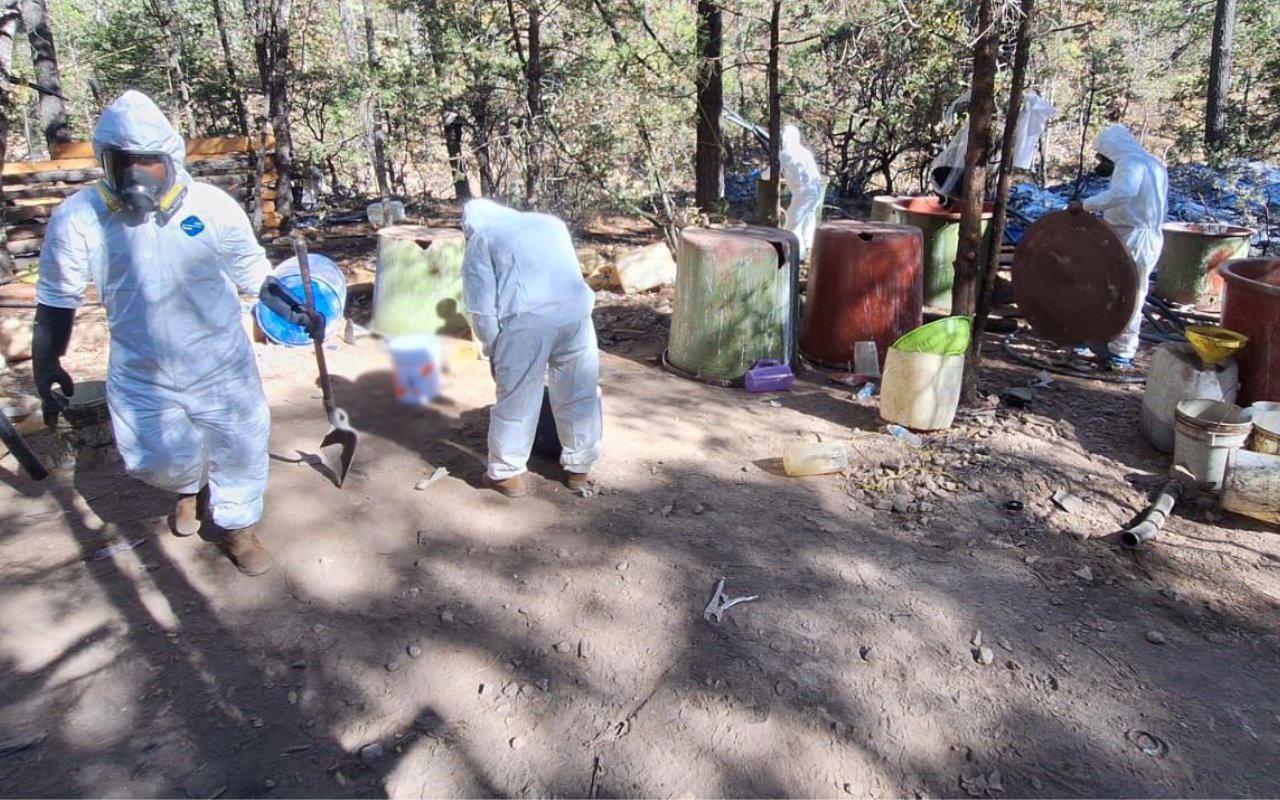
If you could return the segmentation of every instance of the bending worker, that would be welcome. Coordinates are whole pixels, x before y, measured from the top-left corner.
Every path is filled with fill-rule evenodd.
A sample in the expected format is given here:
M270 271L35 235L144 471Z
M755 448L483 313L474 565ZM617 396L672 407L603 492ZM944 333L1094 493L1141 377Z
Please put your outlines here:
M1117 124L1100 131L1094 145L1098 160L1096 174L1110 177L1109 188L1084 200L1082 206L1085 211L1103 213L1103 219L1114 228L1139 268L1138 301L1128 324L1120 336L1097 354L1110 367L1129 367L1139 347L1142 312L1149 286L1149 279L1162 250L1163 236L1161 228L1166 216L1168 180L1164 165L1144 149L1126 127Z
M595 297L584 281L567 227L556 216L512 210L484 198L467 202L462 215L462 228L467 237L463 269L465 307L484 354L492 360L497 392L490 418L486 483L508 497L522 497L530 492L525 472L538 423L546 379L569 488L583 492L589 485L589 472L600 456L602 414L598 388L598 347L591 315Z
M823 199L822 177L812 152L802 144L800 131L793 125L785 125L782 130L782 141L780 153L780 165L782 176L792 195L791 202L786 211L786 228L796 234L800 242L800 259L806 259L812 246L816 229L818 209Z
M242 574L257 575L270 569L273 559L252 531L262 514L268 470L269 413L250 342L242 325L238 291L262 295L275 280L247 216L233 198L214 186L194 181L184 168L185 143L151 99L136 91L128 91L106 108L93 131L93 151L105 174L100 182L68 198L50 218L40 257L33 353L34 376L48 422L52 422L74 392L73 382L60 363L70 340L76 308L82 304L90 280L96 286L107 316L110 338L107 396L116 443L129 473L153 486L179 494L172 521L176 535L196 534L206 510L223 533L216 541ZM314 330L305 314L291 313L286 306L278 311L288 320Z

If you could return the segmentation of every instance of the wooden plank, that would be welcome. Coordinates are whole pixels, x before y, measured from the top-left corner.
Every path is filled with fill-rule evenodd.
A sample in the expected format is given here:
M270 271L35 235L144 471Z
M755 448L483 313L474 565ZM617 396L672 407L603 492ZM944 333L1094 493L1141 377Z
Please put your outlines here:
M229 136L192 139L186 141L186 151L189 159L194 156L201 157L241 154L257 149L258 137ZM53 145L50 149L53 160L93 158L92 142L83 141L58 144ZM268 138L264 149L269 150L274 147L274 138Z
M98 166L97 160L90 157L47 161L19 162L11 162L4 165L3 175L6 179L12 176L23 176L56 170L73 170L92 169Z
M52 161L17 161L4 165L4 183L40 183L46 180L66 180L57 176L62 173L77 173L92 170L97 174L92 179L101 178L101 171L95 159L61 159ZM237 169L247 173L250 168L250 154L212 154L195 156L187 160L187 172L198 175L224 170ZM265 168L275 173L275 157L266 156Z
M18 240L7 240L5 243L5 248L11 255L18 256L29 256L39 254L43 241L43 237L37 238Z

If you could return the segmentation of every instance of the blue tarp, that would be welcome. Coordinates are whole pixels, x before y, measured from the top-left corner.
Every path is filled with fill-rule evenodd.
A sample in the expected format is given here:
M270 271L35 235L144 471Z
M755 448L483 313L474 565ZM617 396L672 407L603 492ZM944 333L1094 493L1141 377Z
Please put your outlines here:
M1256 246L1264 246L1280 239L1280 166L1261 162L1237 162L1220 171L1199 163L1179 165L1170 169L1169 209L1166 222L1218 222L1258 229L1252 243ZM1016 243L1029 223L1054 210L1063 209L1076 194L1074 181L1045 189L1029 183L1020 184L1011 190L1009 202L1010 213L1006 231L1006 241ZM1084 178L1080 197L1088 197L1106 188L1106 179L1089 174Z

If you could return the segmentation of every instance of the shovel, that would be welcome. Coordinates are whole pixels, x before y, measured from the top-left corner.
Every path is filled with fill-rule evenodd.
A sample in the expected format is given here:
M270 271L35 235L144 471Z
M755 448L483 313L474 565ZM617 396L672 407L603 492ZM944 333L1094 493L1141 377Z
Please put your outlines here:
M350 427L348 416L345 411L335 405L324 353L323 335L315 335L313 340L325 411L332 427L323 438L320 447L327 465L334 476L336 486L341 488L350 468L358 443L358 433ZM302 280L307 312L312 318L314 327L317 322L325 322L316 311L305 242L299 235L294 241L295 254Z
M7 447L21 467L34 480L39 481L47 478L48 472L38 458L11 424L6 414L0 409L0 441Z

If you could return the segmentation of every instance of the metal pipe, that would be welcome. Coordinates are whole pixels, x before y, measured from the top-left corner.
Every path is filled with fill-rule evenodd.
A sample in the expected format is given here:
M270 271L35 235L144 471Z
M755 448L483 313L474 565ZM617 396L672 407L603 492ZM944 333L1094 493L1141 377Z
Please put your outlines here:
M1121 532L1121 542L1124 547L1134 549L1141 547L1156 537L1167 521L1177 501L1182 497L1183 483L1175 479L1165 483L1155 501L1143 511L1132 525Z

